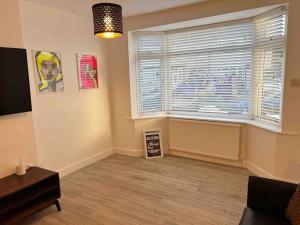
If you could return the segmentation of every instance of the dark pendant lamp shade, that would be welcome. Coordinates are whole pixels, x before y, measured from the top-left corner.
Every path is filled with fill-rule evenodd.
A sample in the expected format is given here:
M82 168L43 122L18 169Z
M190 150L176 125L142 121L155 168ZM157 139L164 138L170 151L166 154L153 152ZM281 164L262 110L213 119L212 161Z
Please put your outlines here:
M108 39L121 37L123 34L122 12L122 7L119 5L111 3L99 3L92 6L94 25L94 32L95 36Z

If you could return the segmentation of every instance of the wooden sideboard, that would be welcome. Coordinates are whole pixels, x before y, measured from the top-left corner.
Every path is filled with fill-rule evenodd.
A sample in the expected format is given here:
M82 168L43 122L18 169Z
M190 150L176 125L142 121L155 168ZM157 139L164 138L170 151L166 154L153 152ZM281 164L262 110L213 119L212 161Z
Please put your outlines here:
M37 167L30 167L27 171L26 175L21 176L13 175L0 179L0 225L9 225L14 224L26 217L27 217L45 208L55 204L59 212L61 210L60 205L58 200L61 195L59 178L59 174L48 170Z

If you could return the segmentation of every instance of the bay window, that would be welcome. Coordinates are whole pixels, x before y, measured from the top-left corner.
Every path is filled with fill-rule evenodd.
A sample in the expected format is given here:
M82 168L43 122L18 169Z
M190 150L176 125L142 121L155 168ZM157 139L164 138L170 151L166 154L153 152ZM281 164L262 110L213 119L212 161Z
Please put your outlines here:
M248 20L238 21L228 24L211 26L203 28L199 27L193 28L160 32L134 32L135 59L134 80L131 84L134 91L131 101L135 103L133 109L134 117L166 115L183 117L208 118L220 118L252 120L260 120L278 126L280 125L282 98L284 75L286 31L286 7L281 7L272 11Z

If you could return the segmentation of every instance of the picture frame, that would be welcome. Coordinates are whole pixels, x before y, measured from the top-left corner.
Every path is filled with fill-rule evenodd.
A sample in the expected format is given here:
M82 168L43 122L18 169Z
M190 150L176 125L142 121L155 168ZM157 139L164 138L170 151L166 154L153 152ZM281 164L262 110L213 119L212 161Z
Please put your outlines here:
M98 64L98 60L96 55L85 53L78 53L76 54L77 64L77 72L78 76L79 90L81 91L98 89L99 87L99 81Z
M150 130L144 130L143 132L144 142L145 158L148 159L157 158L161 158L164 156L163 145L161 135L161 130L159 129L152 129Z
M64 92L64 84L62 68L61 53L57 51L47 50L32 50L33 60L34 64L34 68L37 87L37 94L44 94L57 93Z

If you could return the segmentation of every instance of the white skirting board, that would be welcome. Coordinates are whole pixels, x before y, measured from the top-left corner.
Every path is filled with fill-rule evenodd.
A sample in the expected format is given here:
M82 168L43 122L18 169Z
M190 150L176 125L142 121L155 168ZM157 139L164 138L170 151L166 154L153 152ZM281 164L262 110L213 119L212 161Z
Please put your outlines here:
M60 177L63 177L80 169L96 162L103 159L108 157L114 154L114 150L111 148L109 148L102 152L100 152L94 155L79 161L63 168L58 170Z
M242 168L242 162L237 160L232 160L225 157L216 157L215 155L203 154L195 153L188 150L176 149L170 149L168 153L169 155L180 156L178 157L189 158L204 161L218 164L231 166L238 167Z
M124 148L116 147L114 150L115 153L117 154L129 156L134 157L143 157L144 155L144 150L140 149L134 149Z
M259 176L267 178L274 179L274 176L270 173L264 170L253 163L246 160L244 162L244 168L248 169L250 171L256 175Z
M216 163L220 164L233 166L238 167L242 167L242 163L239 161L229 159L220 157L216 157L215 155L202 154L198 154L192 153L188 150L184 150L180 149L181 150L175 149L164 149L164 154L177 156L182 157L189 158ZM114 151L117 154L124 155L132 157L144 157L144 153L145 154L143 149L136 149L122 148L118 147L120 148L115 148Z
M117 148L114 149L114 152L117 154L129 156L134 157L144 157L145 155L145 150L143 149L133 149L117 147ZM168 154L169 150L166 148L164 148L163 152L164 154Z
M300 181L299 180L289 179L278 177L275 176L261 168L255 164L246 160L244 162L244 168L248 169L250 171L254 174L258 176L282 181L287 182L298 184L300 183Z

